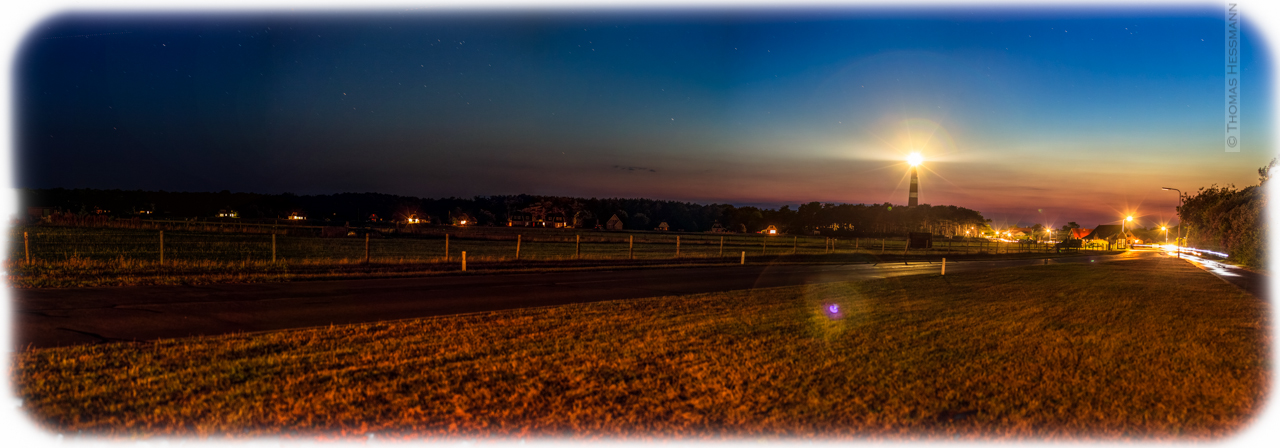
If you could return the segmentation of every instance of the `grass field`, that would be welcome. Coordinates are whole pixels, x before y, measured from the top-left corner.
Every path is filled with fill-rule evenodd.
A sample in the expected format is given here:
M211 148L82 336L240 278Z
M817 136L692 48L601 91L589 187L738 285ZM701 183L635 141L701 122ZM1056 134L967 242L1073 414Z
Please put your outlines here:
M737 262L745 252L748 262L777 262L780 257L809 262L865 262L902 260L905 240L886 239L834 240L832 247L824 237L741 235L717 235L701 233L609 232L546 229L452 228L447 249L444 234L397 238L373 238L369 240L369 263L365 263L365 239L276 236L273 263L271 234L166 231L164 235L164 264L160 263L160 234L154 230L38 226L10 228L10 254L6 263L10 285L23 288L73 287L280 281L381 276L427 275L460 270L461 253L466 250L470 270L548 270L572 268L723 263ZM1010 244L974 241L938 241L933 249L910 251L908 259L1052 256L1043 249ZM520 239L520 258L516 259L517 235ZM31 263L25 261L30 249Z
M925 276L573 305L290 331L18 351L13 359L14 383L26 411L49 431L127 437L150 435L423 438L689 438L696 439L897 438L1211 439L1229 436L1248 424L1267 398L1268 309L1262 302L1177 259L1155 259L1096 264L1068 264L1004 269L946 276Z

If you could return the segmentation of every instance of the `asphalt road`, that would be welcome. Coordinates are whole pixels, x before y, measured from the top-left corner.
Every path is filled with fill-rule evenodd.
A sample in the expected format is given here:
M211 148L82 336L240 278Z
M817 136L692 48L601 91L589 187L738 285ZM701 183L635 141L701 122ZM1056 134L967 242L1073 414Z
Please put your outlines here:
M1265 300L1269 299L1269 286L1270 280L1269 276L1212 260L1183 253L1183 257L1193 264L1227 282L1234 285L1256 297Z
M13 289L14 341L16 348L60 346L115 341L144 340L368 322L563 304L870 279L939 272L939 263L921 264L763 265L614 270L532 274L499 274L280 283L59 289ZM958 262L947 263L947 274L1006 267L1045 264L1045 259ZM1133 251L1119 255L1049 259L1047 264L1094 262L1162 256L1158 253Z

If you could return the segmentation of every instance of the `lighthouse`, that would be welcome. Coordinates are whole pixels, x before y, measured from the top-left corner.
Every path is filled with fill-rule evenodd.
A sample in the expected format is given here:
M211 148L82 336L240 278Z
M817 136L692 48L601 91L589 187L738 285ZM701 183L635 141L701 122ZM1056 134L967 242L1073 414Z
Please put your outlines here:
M910 165L910 186L908 202L908 207L914 207L918 205L919 188L918 167L923 162L923 156L919 153L913 153L908 156L907 160Z
M914 166L911 168L910 181L910 187L908 203L908 207L914 207L918 205L918 199L919 191L918 193L919 183L917 170Z

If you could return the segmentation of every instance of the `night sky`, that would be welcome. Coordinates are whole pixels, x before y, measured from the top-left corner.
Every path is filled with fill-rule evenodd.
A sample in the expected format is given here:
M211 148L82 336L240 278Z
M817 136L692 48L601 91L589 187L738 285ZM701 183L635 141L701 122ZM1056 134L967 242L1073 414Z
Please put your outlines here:
M520 194L647 198L774 207L811 201L906 204L906 154L924 153L920 202L977 209L997 223L1104 224L1132 212L1148 227L1173 219L1176 196L1162 185L1190 191L1212 184L1254 185L1257 169L1272 159L1271 57L1266 44L1247 21L1243 33L1242 152L1224 153L1224 22L1222 5L1157 9L868 9L621 11L598 13L564 11L422 12L343 14L61 15L33 27L16 63L17 186L316 194L365 191L426 197Z

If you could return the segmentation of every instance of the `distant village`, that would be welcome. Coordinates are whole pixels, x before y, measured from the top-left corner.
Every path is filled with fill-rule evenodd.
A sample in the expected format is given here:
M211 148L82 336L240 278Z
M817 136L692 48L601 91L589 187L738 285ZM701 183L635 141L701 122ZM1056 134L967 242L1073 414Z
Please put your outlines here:
M348 193L329 195L307 195L216 192L161 192L81 189L23 189L19 193L28 221L72 225L104 225L147 220L237 224L243 226L286 226L315 229L320 236L353 236L372 231L384 234L409 234L440 226L463 227L500 227L623 231L742 233L863 237L899 236L907 232L924 232L950 238L983 237L1014 241L1024 240L1049 241L1076 239L1095 245L1134 244L1151 235L1138 235L1115 224L1090 229L1068 226L1051 230L1042 226L995 228L977 211L954 206L897 206L890 204L835 204L814 202L775 209L643 199L603 199L524 195L431 199L372 193Z

